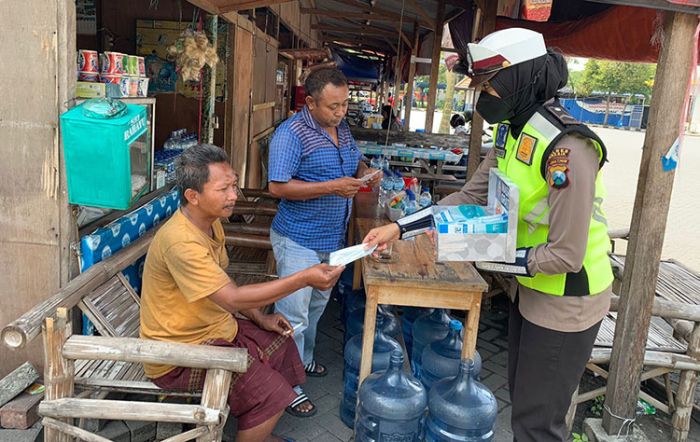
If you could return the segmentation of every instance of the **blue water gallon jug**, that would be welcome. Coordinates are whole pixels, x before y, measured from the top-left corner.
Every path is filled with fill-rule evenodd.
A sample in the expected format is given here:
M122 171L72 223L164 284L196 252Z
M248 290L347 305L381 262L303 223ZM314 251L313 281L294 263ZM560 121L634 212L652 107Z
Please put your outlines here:
M413 327L413 338L411 358L411 364L414 376L420 379L421 361L423 349L431 343L444 338L447 334L449 329L448 325L451 319L445 309L436 309L428 315L422 316L415 321Z
M403 372L403 365L404 357L403 352L396 350L391 352L389 369L370 375L362 384L359 391L359 400L355 425L355 442L389 442L394 441L417 442L421 441L422 431L422 425L427 404L427 394L425 389L418 380L409 374Z
M475 379L473 372L475 365L472 360L463 360L460 364L458 376L441 380L434 384L429 394L429 412L426 420L424 441L429 442L489 442L493 440L494 434L493 430L497 416L498 408L495 396L482 384Z
M348 427L353 428L354 425L360 365L362 356L362 343L363 335L359 334L351 338L347 343L344 350L344 369L343 374L344 390L343 398L340 404L340 418ZM393 350L397 350L402 351L400 344L394 339L383 333L382 328L384 319L380 316L377 317L371 371L372 373L381 370L385 370L389 367L390 355Z
M450 321L448 335L441 340L432 343L425 347L422 356L421 381L429 392L434 383L445 378L456 376L459 372L463 342L462 332L463 326L461 322L454 319ZM482 363L480 355L476 352L473 359L475 367L472 372L478 381Z
M345 324L351 312L364 307L366 298L364 289L353 290L353 263L350 263L342 273L336 286L336 292L341 305L341 322Z
M401 328L398 319L392 310L391 306L379 305L377 311L377 318L381 317L383 318L382 327L384 333L398 340L398 337L401 332ZM365 308L360 308L350 313L346 322L345 322L344 345L353 337L359 334L361 334L364 326L365 312Z
M432 313L433 309L429 308L411 307L405 306L407 307L402 307L401 324L403 337L408 356L412 354L412 346L413 334L412 330L413 324L418 317Z

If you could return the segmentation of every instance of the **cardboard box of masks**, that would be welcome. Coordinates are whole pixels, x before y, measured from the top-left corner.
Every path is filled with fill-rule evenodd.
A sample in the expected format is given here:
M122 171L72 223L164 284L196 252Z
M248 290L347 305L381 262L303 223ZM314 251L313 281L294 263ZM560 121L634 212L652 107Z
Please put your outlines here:
M436 232L437 261L483 261L514 262L516 249L519 194L517 186L496 168L492 168L489 175L488 206L433 206L433 214Z

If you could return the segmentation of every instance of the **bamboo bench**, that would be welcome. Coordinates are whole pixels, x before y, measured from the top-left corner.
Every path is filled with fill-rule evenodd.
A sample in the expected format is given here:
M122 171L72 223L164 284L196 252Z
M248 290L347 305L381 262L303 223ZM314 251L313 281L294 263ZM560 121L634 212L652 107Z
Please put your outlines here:
M86 435L84 430L68 423L66 413L71 413L71 418L86 419L117 419L156 420L169 423L173 418L157 415L127 414L134 407L102 400L111 392L135 393L202 398L198 410L211 414L212 404L218 403L212 396L215 392L219 402L227 397L231 373L245 370L246 352L242 350L159 342L139 339L140 313L140 299L121 272L146 253L154 234L154 230L103 261L93 266L42 303L36 306L2 330L1 337L5 346L14 349L22 348L41 333L44 321L53 324L50 333L44 332L45 378L48 393L50 380L55 378L55 367L69 367L70 386L66 384L59 388L61 395L47 394L46 401L58 400L39 409L46 418L45 427L87 440L105 440L93 435ZM207 368L214 380L207 382L203 391L182 391L162 390L146 377L143 370L143 362L198 368ZM187 438L183 433L177 440L219 440L224 418L217 421L188 418L176 422L199 425ZM60 311L78 306L94 324L101 336L71 336L69 322ZM275 276L239 268L238 263L233 262L226 272L239 284L250 284L269 280ZM48 343L46 335L61 340L61 345ZM155 403L154 410L169 411L159 405L169 405ZM227 415L222 407L217 405L218 415ZM70 397L76 389L80 391L77 398ZM58 436L45 440L64 440ZM65 336L55 335L58 328ZM174 414L179 419L184 415ZM100 401L99 405L89 401ZM229 362L216 362L221 359Z
M644 370L640 380L654 382L664 390L666 395L665 403L640 390L639 396L660 410L672 416L673 442L681 442L687 440L692 410L697 407L694 403L698 373L700 369L700 275L674 260L662 260L660 264L652 315L644 358ZM620 298L613 297L609 314L604 318L586 369L606 380L609 372L602 366L609 364L612 351L616 315ZM577 405L605 394L606 386L586 392L576 392L568 416L570 429ZM618 293L624 267L625 257L620 255L610 255L615 277L613 292ZM671 381L670 372L680 371L680 380L675 392ZM612 239L626 239L627 233L622 232L611 232ZM655 318L662 318L667 324L655 322ZM656 381L657 377L663 377L663 382Z

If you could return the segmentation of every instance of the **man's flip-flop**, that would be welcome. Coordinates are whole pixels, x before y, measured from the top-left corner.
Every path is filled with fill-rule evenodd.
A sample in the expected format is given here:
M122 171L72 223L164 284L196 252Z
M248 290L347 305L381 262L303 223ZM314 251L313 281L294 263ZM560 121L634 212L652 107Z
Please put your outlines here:
M292 401L289 406L286 407L285 411L291 415L295 417L299 417L301 418L314 416L317 412L317 408L311 401L306 394L302 392L302 393L297 396L297 398ZM296 407L308 401L312 406L311 410L305 412L296 409Z
M326 367L319 363L318 364L315 360L310 363L304 366L304 369L307 377L323 377L327 375L328 371Z

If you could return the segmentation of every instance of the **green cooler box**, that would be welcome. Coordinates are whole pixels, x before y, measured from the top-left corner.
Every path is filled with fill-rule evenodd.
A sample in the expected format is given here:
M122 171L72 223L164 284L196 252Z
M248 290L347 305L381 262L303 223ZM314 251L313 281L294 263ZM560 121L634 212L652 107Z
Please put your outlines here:
M127 209L150 188L150 137L148 133L146 110L144 106L136 105L126 105L126 111L112 118L94 117L88 112L83 112L84 105L79 105L60 116L67 179L69 202L78 205L117 209Z

